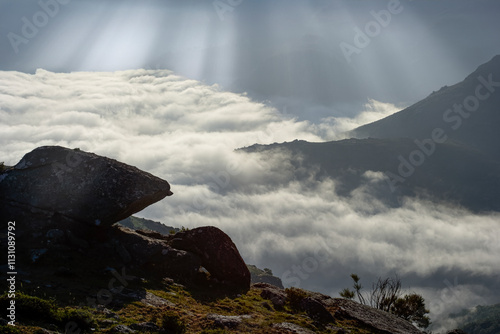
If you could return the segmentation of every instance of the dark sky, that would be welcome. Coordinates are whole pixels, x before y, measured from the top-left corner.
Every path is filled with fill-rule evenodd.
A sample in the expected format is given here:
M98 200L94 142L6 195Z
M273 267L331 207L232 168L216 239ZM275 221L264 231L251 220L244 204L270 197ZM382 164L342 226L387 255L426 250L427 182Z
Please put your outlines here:
M308 1L288 0L264 1L260 0L176 1L55 0L31 1L1 1L0 8L0 70L13 70L32 73L38 68L57 72L80 71L108 71L143 68L166 68L186 77L220 85L225 89L236 92L247 92L256 100L269 101L279 108L287 107L289 113L315 122L326 116L356 115L367 99L406 105L416 102L442 86L460 81L478 66L500 53L500 3L494 0L390 1ZM368 33L363 39L358 32Z

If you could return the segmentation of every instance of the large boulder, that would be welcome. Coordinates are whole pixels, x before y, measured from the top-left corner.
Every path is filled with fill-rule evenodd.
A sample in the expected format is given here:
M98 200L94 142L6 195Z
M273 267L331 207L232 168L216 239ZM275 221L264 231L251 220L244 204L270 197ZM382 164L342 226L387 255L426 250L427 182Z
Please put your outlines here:
M188 251L198 255L202 262L202 266L209 271L212 276L222 282L230 284L239 289L248 290L250 287L250 273L235 245L227 234L215 227L207 226L197 228L190 230L177 233L171 242L172 247L182 250Z
M59 215L88 225L109 226L172 194L169 183L151 174L112 159L76 149L70 149L57 146L40 147L25 155L18 164L0 174L0 216L13 220L23 220L27 213L51 218Z
M300 302L300 308L306 312L310 318L321 323L333 323L336 321L332 315L325 307L322 303L310 297L307 297Z
M168 242L163 238L152 235L145 235L124 227L117 226L110 230L110 239L107 243L112 245L113 250L117 254L124 265L130 265L139 266L142 270L146 270L155 276L164 277L168 277L187 282L191 281L195 276L201 265L201 261L198 255L184 250L176 249L170 246Z

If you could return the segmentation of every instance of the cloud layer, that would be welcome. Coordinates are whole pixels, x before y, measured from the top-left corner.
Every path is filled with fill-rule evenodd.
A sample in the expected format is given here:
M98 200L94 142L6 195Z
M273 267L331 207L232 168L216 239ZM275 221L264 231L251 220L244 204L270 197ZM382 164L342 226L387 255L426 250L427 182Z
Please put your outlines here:
M13 166L26 153L41 145L60 145L84 150L111 157L158 175L171 183L175 195L146 209L139 215L175 226L215 225L227 232L234 240L247 263L270 268L289 285L299 286L337 296L340 289L349 285L349 273L359 273L367 289L377 277L398 273L403 279L403 284L424 295L435 318L467 306L497 302L500 296L498 289L500 239L499 214L476 216L464 210L408 198L400 208L387 208L363 188L356 189L348 198L337 196L335 180L314 180L314 170L300 171L312 177L300 183L293 178L297 170L289 162L289 152L282 152L271 157L244 153L235 149L257 143L269 143L295 140L322 141L342 138L344 132L397 111L395 106L371 100L356 118L328 118L317 124L291 118L268 106L251 100L246 96L222 91L215 85L209 86L183 78L165 70L136 70L108 73L77 72L73 73L55 73L39 70L34 75L12 72L0 72L0 161ZM383 181L377 173L367 173L366 177L375 185Z

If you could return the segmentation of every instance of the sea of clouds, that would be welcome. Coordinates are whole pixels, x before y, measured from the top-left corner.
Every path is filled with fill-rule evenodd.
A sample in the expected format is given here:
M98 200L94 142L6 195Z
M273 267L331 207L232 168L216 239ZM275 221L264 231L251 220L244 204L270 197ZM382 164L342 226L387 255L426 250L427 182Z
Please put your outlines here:
M312 177L297 182L289 151L267 156L256 153L248 154L236 149L257 143L267 144L298 139L317 142L342 139L344 132L399 111L394 105L370 100L355 118L326 118L317 124L299 120L244 95L222 91L217 85L210 86L178 76L168 70L133 70L117 72L90 72L56 73L39 70L34 74L0 71L0 161L13 166L28 152L42 145L57 145L89 151L116 159L152 173L170 182L175 195L149 207L137 215L178 227L217 226L230 235L247 263L269 268L289 286L297 286L336 296L341 289L350 285L349 274L358 272L367 291L376 278L397 274L402 278L404 288L424 294L437 330L453 325L446 318L449 313L466 307L499 302L500 244L500 215L495 213L478 215L459 208L408 198L397 208L387 208L365 188L383 181L378 173L367 173L368 184L341 198L335 193L336 181L329 179L320 181L314 178L314 169L306 171Z

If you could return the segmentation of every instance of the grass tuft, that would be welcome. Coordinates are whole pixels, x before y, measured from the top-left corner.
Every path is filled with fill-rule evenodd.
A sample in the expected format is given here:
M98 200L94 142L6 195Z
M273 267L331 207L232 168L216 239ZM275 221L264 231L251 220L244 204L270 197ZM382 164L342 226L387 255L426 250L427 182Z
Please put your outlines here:
M186 331L186 326L185 324L175 312L171 311L166 311L161 317L161 328L173 334L184 334Z

